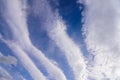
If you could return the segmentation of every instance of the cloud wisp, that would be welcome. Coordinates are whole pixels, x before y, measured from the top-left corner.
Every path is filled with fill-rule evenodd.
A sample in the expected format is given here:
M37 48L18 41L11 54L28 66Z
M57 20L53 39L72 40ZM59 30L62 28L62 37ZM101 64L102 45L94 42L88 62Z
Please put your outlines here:
M95 63L90 67L89 68L89 76L94 79L97 80L104 80L108 79L112 80L116 80L120 79L120 45L119 46L120 40L120 28L119 24L120 18L119 20L120 11L118 7L120 7L118 4L119 2L119 0L109 0L109 2L106 0L86 0L84 4L86 5L85 20L86 18L85 23L83 29L83 34L84 34L86 38L85 39L85 43L86 41L88 51L94 55L93 63Z
M13 80L13 78L4 68L0 66L0 80Z
M68 62L68 63L72 69L73 71L74 76L75 74L75 80L87 80L87 74L86 63L84 59L84 55L83 57L81 50L80 52L80 49L68 35L66 32L65 28L66 28L65 24L61 21L63 20L58 19L58 21L57 19L54 26L55 27L50 30L52 31L48 31L50 37L54 42L55 40L56 45L63 51L66 58Z
M39 79L43 80L47 80L45 76L44 76L42 72L40 72L40 71L35 65L33 62L26 53L22 50L20 46L12 42L7 41L5 42L14 53L16 56L22 63L26 70L27 70L34 80L39 80Z
M15 57L11 56L4 56L3 53L0 52L0 63L8 65L12 65L10 64L15 65L17 64L17 59Z
M50 61L46 58L40 50L33 46L31 46L28 51L29 52L35 53L31 55L33 56L40 61L40 62L46 69L50 75L50 76L56 80L60 80L59 79L63 80L67 80L64 74L60 69L60 68L55 65Z
M67 27L66 26L61 19L57 18L58 17L61 17L57 15L58 13L57 12L53 13L51 9L49 4L48 3L43 1L43 2L36 0L36 2L33 6L34 11L33 9L34 14L40 18L42 18L42 21L45 22L41 25L45 27L45 29L47 32L49 36L56 44L61 50L62 51L63 51L66 58L68 62L68 63L72 69L75 76L76 80L80 80L82 79L86 80L87 78L86 62L85 61L81 51L80 50L80 49L68 35L65 29L63 29ZM42 3L42 6L39 6L40 3ZM56 18L56 15L58 16ZM45 9L47 10L44 10Z

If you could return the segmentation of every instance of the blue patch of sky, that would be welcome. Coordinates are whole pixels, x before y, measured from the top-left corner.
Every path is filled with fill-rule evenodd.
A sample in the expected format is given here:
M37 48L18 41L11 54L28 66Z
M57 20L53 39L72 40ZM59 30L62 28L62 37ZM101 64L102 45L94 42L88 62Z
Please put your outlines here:
M9 24L8 26L6 22L3 18L1 14L0 16L0 33L3 37L5 39L12 39L12 33L9 27Z
M66 23L67 27L67 32L69 36L75 40L75 43L77 40L78 44L80 42L82 42L82 31L81 33L82 23L81 25L82 15L81 14L82 10L80 10L80 6L82 6L82 5L75 3L78 1L76 0L59 0L59 5L58 9L59 7L59 12L63 19ZM82 9L84 8L83 6Z
M0 52L1 52L5 55L12 55L12 52L4 42L0 41Z
M40 27L42 26L41 23L41 19L40 21L39 17L34 17L31 15L29 15L28 18L28 28L30 36L30 38L33 44L38 48L44 51L46 50L48 45L49 45L49 39L45 31L46 30L44 30Z

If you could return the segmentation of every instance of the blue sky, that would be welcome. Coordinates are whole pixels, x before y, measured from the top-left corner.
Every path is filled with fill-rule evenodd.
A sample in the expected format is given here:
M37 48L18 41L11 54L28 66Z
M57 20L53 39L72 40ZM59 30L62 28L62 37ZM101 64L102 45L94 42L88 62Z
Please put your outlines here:
M120 41L119 36L120 38L119 15L119 0L110 0L109 2L106 0L48 0L0 0L0 80L119 80L120 78L120 54L119 56L120 50L120 44L119 46Z

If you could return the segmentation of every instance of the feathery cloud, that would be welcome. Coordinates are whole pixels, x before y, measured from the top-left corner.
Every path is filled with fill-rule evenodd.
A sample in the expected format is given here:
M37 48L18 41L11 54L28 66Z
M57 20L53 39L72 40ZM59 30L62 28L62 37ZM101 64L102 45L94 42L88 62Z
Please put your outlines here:
M18 45L13 42L4 40L4 41L8 46L14 53L16 56L21 62L25 68L27 70L34 80L40 80L38 79L44 80L48 80L46 78L42 73L41 71L40 73L40 71L32 61L27 54L27 53L24 52L19 45Z
M4 56L0 51L0 63L4 64L8 64L9 66L9 64L16 65L17 63L17 59L15 57L8 55L10 56Z
M47 31L49 36L57 45L60 49L64 52L68 62L74 73L76 78L76 80L86 79L87 78L87 74L86 65L84 58L81 51L80 50L80 49L70 38L64 29L65 28L67 27L63 24L63 21L57 18L58 17L61 17L59 16L58 15L58 13L53 13L50 7L47 2L44 2L43 0L42 5L42 6L38 4L42 2L40 1L36 0L36 3L33 4L33 9L34 15L38 16L41 20L42 17L42 21L45 23L42 23L42 26L44 26L46 31ZM57 17L55 16L57 15ZM31 50L33 50L32 48Z
M50 38L55 41L55 42L59 48L63 51L65 56L66 56L68 63L72 69L75 76L75 79L78 80L84 79L85 80L87 79L87 74L86 63L84 59L84 55L83 57L81 50L80 52L80 49L68 35L66 32L65 28L66 28L65 24L61 21L63 20L57 19L59 20L56 20L54 27L55 28L51 28L51 31L48 31Z
M120 79L120 59L119 61L120 55L120 44L119 46L120 40L120 28L119 24L120 18L119 20L120 11L118 7L118 4L119 0L108 0L110 1L104 0L86 0L84 4L86 5L85 19L86 19L83 29L83 34L86 36L85 41L87 45L88 51L94 55L94 61L93 59L94 65L93 63L92 67L89 67L90 73L89 71L89 76L94 79L99 80L106 79L115 80Z
M13 78L4 68L0 66L0 80L13 80Z

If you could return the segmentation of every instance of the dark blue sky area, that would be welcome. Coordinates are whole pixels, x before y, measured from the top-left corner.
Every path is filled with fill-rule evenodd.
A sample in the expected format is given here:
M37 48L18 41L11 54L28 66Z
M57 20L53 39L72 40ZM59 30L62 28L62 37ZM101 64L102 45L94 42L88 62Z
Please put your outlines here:
M59 7L59 12L62 17L68 25L69 29L68 27L68 31L70 31L70 33L74 31L77 31L81 29L81 25L80 27L81 23L82 16L81 13L83 9L83 5L82 4L78 4L76 0L59 0L59 4L58 9ZM80 11L80 7L81 5L82 9Z
M91 55L89 53L86 49L86 45L84 41L84 36L82 34L82 26L84 23L85 22L82 23L82 17L83 19L82 13L84 10L84 5L82 4L77 3L77 0L59 0L59 6L58 6L60 17L61 15L63 19L66 23L67 27L67 32L70 37L74 40L76 44L78 44L79 47L80 45L82 52L83 50L84 56L86 56L87 57Z
M78 4L77 1L78 0L59 0L59 6L58 7L60 16L62 16L62 17L65 22L67 27L67 31L70 37L74 39L77 43L82 43L82 35L81 32L82 34L81 30L82 26L81 19L82 21L82 15L81 14L84 9L84 6L82 4ZM79 8L82 7L81 9Z

